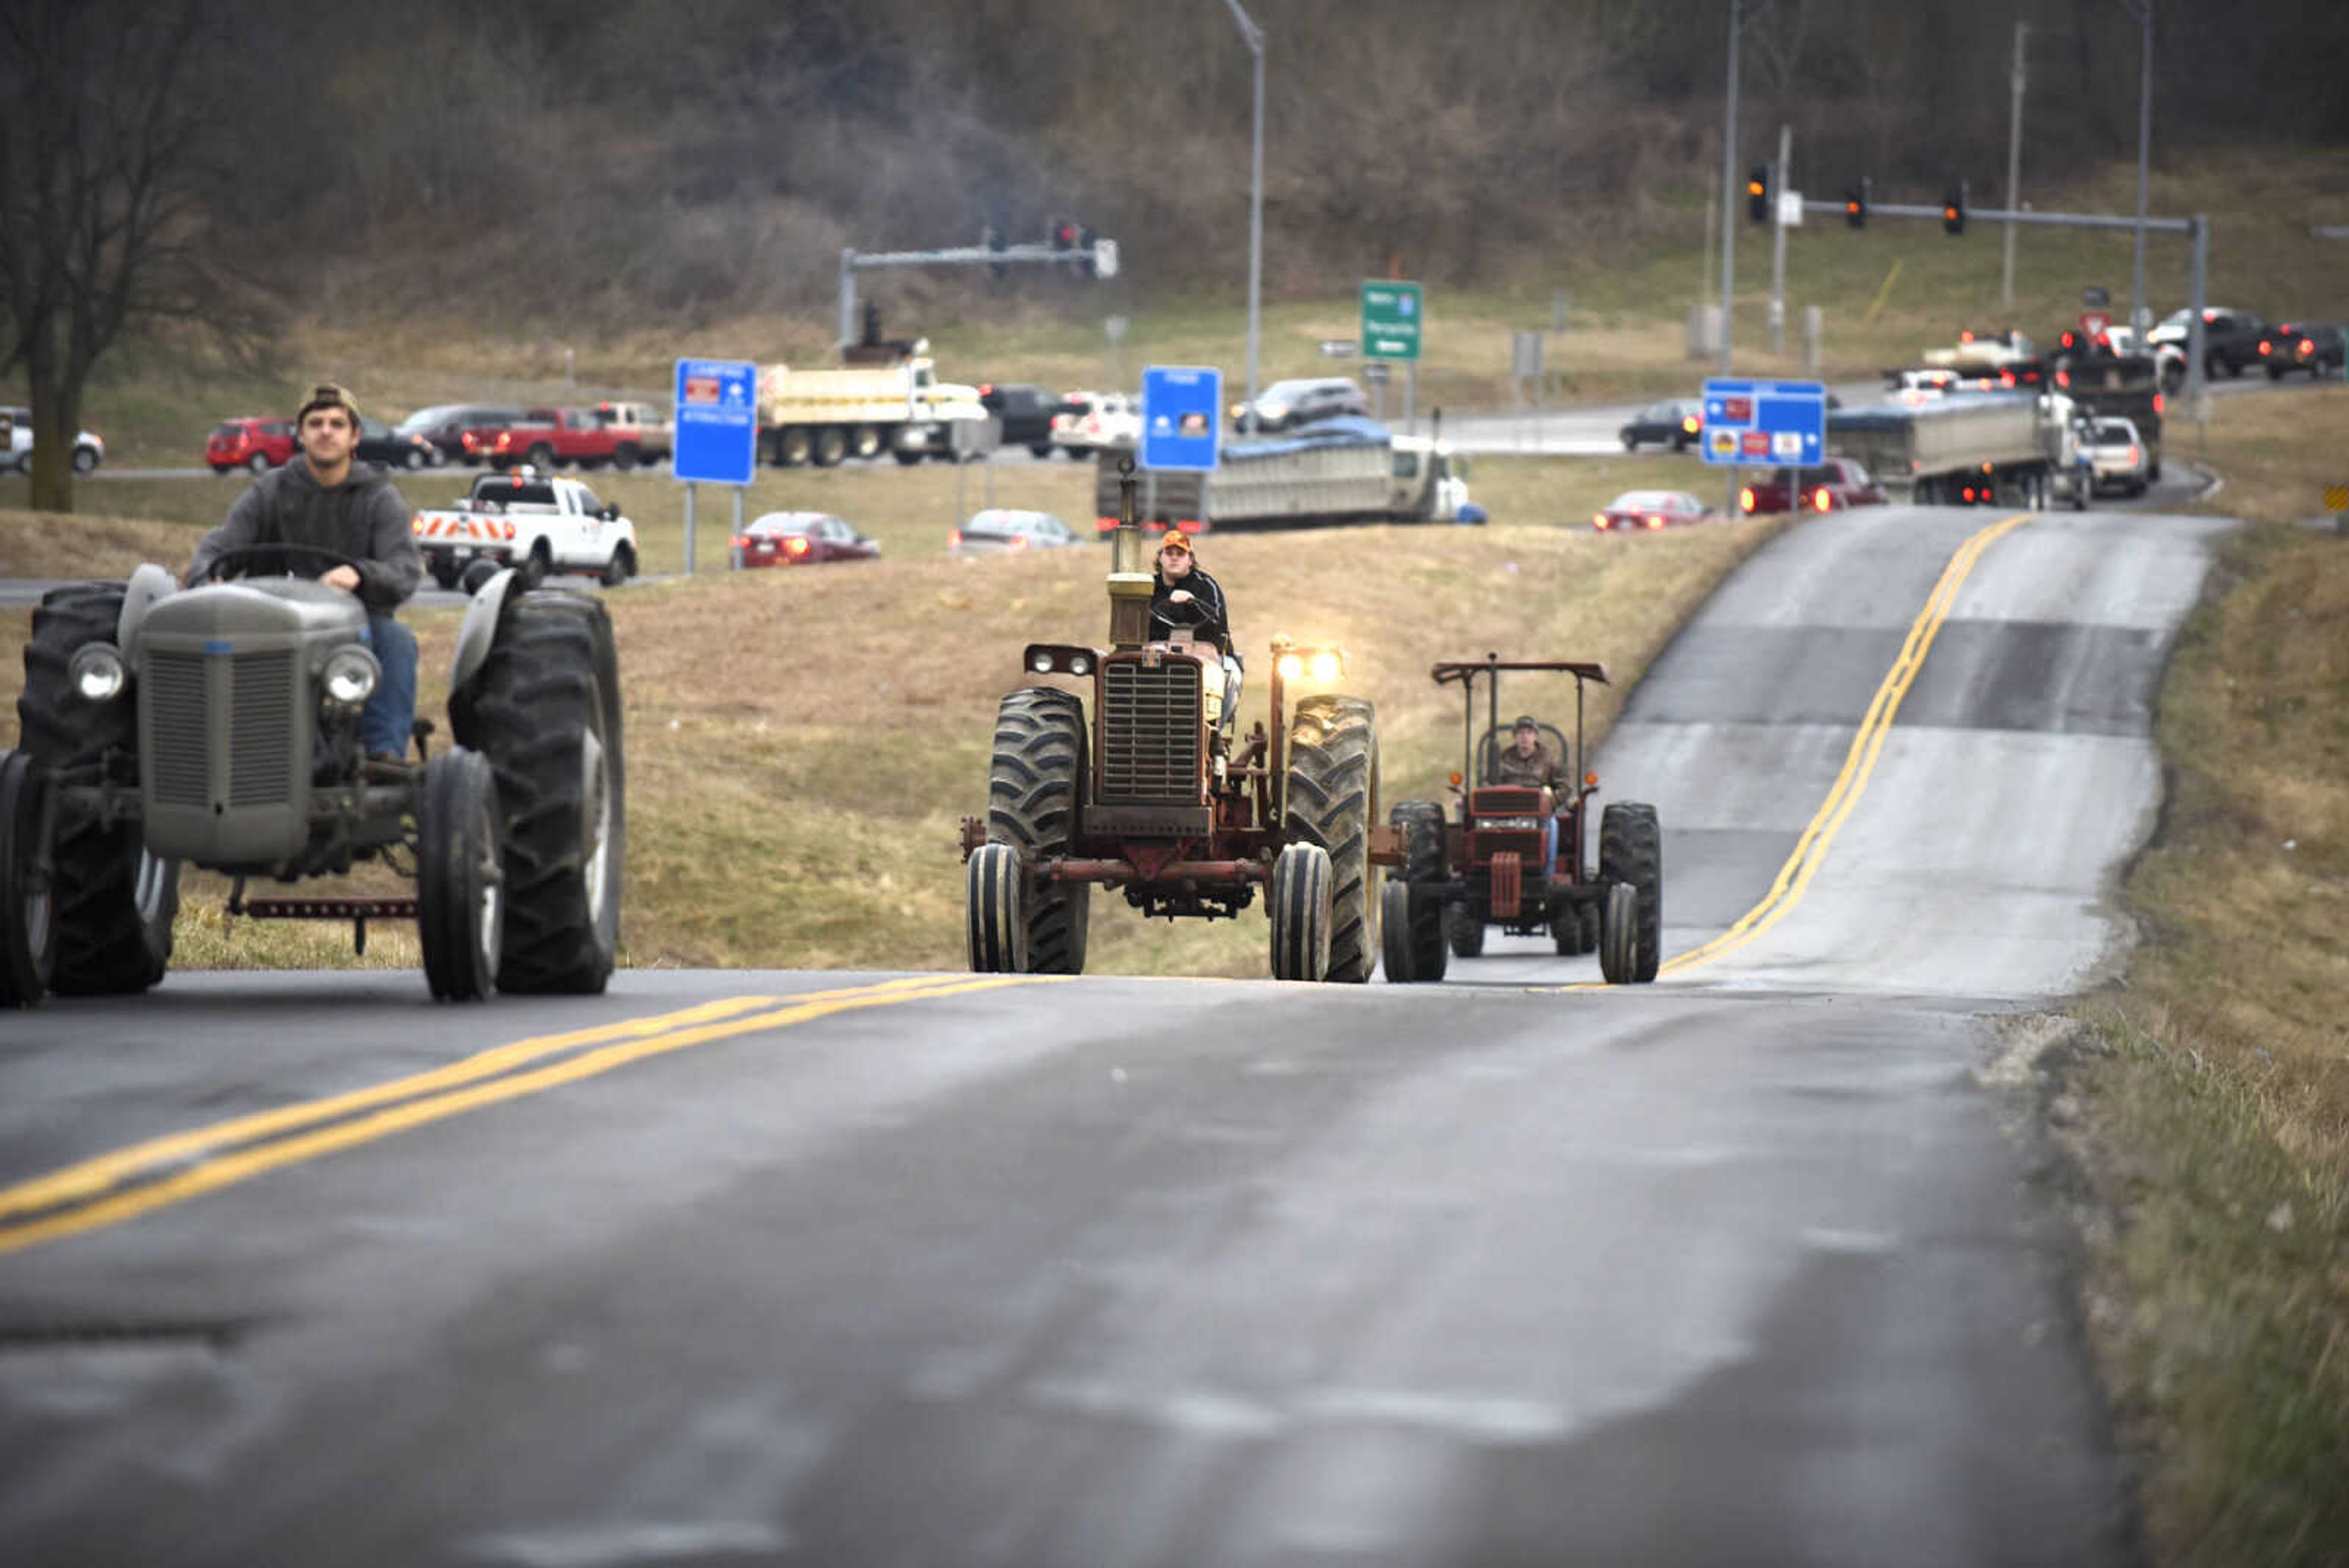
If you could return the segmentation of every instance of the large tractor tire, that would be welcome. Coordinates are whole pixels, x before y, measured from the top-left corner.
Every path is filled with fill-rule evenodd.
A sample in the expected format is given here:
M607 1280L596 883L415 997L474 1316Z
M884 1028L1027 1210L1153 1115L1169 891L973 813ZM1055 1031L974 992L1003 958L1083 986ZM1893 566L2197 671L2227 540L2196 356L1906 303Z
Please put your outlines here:
M1456 903L1445 906L1443 918L1443 926L1449 949L1453 956L1472 959L1481 956L1485 946L1485 926L1480 909L1469 904Z
M1328 981L1358 984L1369 980L1380 953L1379 870L1368 859L1368 833L1379 814L1379 763L1373 705L1366 700L1332 694L1307 697L1298 703L1291 727L1285 808L1290 821L1328 851L1331 875Z
M1662 865L1660 825L1654 806L1646 804L1620 803L1608 805L1602 814L1599 846L1599 877L1602 882L1629 883L1636 892L1638 914L1636 949L1630 980L1643 984L1656 979L1661 957ZM1602 922L1602 953L1606 940Z
M1298 842L1284 846L1275 860L1268 893L1271 977L1277 981L1319 981L1330 979L1333 861L1328 852L1318 845Z
M616 654L608 617L600 600L563 593L528 593L508 600L491 651L477 675L450 701L456 743L482 753L494 772L499 805L504 911L496 986L506 992L599 994L616 965L626 833L624 746Z
M68 996L141 992L161 980L168 967L179 897L179 865L147 855L140 825L58 815L50 846L51 990ZM114 640L126 590L120 583L84 583L50 590L34 614L31 639L25 650L26 682L17 702L21 750L49 773L86 769L112 756L118 783L135 780L138 753L137 701L129 691L105 704L85 701L69 691L68 666L74 653L87 643Z
M437 1000L466 1002L485 999L494 983L502 941L503 891L498 826L500 815L493 770L480 753L460 747L442 752L427 764L418 810L418 919L424 970L431 995Z
M47 884L37 874L45 777L28 753L0 751L0 1007L29 1007L40 1002L49 987L54 923Z
M967 938L970 969L977 973L1024 972L1029 970L1023 892L1023 874L1019 851L1009 844L990 841L975 850L966 866Z
M1405 830L1406 862L1400 877L1389 877L1381 898L1381 958L1387 980L1399 983L1433 982L1444 979L1449 953L1444 929L1444 902L1427 886L1446 880L1445 817L1440 803L1410 800L1392 807L1390 823Z
M989 767L988 843L1010 846L1026 865L1068 854L1075 836L1088 774L1088 732L1081 701L1070 691L1040 687L1019 690L1001 699ZM1089 926L1091 886L1083 883L1040 884L1030 890L1021 912L1025 967L1029 972L1076 974L1083 971Z

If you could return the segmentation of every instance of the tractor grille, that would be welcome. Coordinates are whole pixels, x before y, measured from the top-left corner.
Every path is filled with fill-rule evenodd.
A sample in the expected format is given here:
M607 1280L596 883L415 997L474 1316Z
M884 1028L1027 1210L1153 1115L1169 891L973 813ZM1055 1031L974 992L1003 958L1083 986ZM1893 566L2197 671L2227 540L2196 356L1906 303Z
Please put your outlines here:
M1115 660L1104 666L1101 745L1102 800L1106 803L1134 801L1196 801L1201 788L1202 700L1199 667L1189 659L1174 659L1152 668L1137 660Z
M150 654L145 673L152 731L143 764L150 796L160 805L202 807L208 804L208 758L206 751L209 710L203 659L198 655L156 652Z
M238 807L285 804L293 796L294 656L288 649L236 656L232 665L228 685L228 805ZM145 676L152 723L144 766L151 796L158 805L204 807L211 804L211 758L208 751L213 719L206 658L198 655L157 651L149 656Z
M230 805L235 807L285 804L292 798L293 654L288 650L237 656L233 660L231 738Z

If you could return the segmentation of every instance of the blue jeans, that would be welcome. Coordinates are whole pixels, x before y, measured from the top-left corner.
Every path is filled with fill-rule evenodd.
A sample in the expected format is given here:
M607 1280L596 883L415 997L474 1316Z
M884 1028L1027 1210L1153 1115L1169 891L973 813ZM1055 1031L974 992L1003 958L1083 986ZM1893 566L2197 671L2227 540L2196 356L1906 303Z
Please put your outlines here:
M381 679L359 714L362 747L371 754L388 754L404 761L409 757L417 696L419 649L412 633L387 613L370 612L363 641L369 645L381 666Z

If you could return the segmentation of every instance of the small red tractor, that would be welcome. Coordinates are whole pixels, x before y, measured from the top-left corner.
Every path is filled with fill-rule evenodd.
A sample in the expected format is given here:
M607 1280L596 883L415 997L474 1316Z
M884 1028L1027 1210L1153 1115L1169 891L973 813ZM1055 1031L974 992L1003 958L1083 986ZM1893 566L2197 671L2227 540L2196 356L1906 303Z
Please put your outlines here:
M1471 959L1481 954L1488 924L1519 935L1549 935L1561 957L1596 951L1609 983L1647 982L1656 978L1661 955L1661 831L1652 805L1608 804L1599 818L1597 874L1587 871L1585 847L1588 799L1597 793L1597 775L1588 770L1583 731L1585 683L1608 681L1602 665L1561 661L1506 661L1490 653L1481 661L1436 663L1431 674L1438 685L1459 684L1464 697L1463 766L1451 779L1460 802L1460 820L1452 824L1437 801L1406 801L1393 806L1390 822L1405 838L1404 867L1383 888L1383 957L1387 980L1404 983L1442 980L1449 953ZM1565 764L1565 789L1495 783L1501 757L1514 738L1501 718L1497 686L1504 672L1566 672L1576 679L1573 747L1554 724L1539 724L1541 745ZM1485 715L1478 724L1477 682L1485 682Z
M1082 972L1092 887L1117 888L1148 917L1236 918L1263 890L1270 920L1270 971L1276 980L1364 982L1380 958L1381 871L1402 861L1402 836L1381 820L1378 744L1372 703L1326 690L1344 670L1343 650L1273 639L1269 730L1260 722L1236 742L1238 670L1214 645L1178 629L1170 640L1151 639L1152 576L1128 473L1112 543L1110 648L1041 642L1025 649L1025 671L1088 682L1092 701L1055 685L1030 684L1002 698L993 741L988 815L963 819L969 961L973 971ZM1291 687L1319 687L1288 706Z

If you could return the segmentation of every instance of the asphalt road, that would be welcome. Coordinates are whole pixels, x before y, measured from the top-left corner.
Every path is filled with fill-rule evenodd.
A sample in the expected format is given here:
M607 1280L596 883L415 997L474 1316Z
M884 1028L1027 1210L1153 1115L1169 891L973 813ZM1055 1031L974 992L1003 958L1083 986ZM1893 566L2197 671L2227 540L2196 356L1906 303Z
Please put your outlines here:
M176 975L140 1000L63 1002L0 1021L0 1554L26 1563L2116 1563L2137 1560L2127 1484L2078 1341L2046 1166L2013 1106L1982 1082L2013 1016L2113 961L2122 936L2104 897L2157 805L2151 687L2204 570L2210 520L1880 508L1812 520L1762 550L1667 650L1597 764L1610 796L1655 800L1666 825L1669 975L1655 987L1594 991L1590 961L1494 950L1442 987L626 971L605 998L436 1009L415 975ZM1813 826L1811 870L1772 883Z

